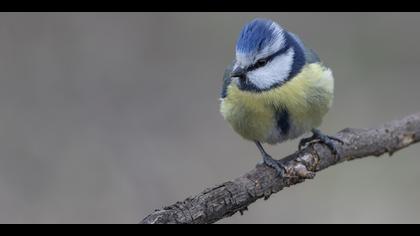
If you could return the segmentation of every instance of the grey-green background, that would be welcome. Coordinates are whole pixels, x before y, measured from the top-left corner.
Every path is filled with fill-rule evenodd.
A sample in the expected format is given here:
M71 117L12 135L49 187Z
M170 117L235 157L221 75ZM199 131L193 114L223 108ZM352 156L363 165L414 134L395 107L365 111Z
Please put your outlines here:
M233 59L235 39L244 23L256 17L269 17L301 36L308 45L315 49L334 72L336 93L334 104L321 127L324 132L333 133L346 127L370 127L420 111L420 14L415 13L128 13L0 13L0 223L136 223L153 210L185 198L215 184L235 178L252 168L259 159L257 147L236 135L218 112L218 99L224 68ZM420 223L420 144L396 153L391 157L365 159L346 163L319 173L315 179L282 191L266 201L259 201L251 206L244 216L236 215L220 223ZM274 157L281 157L296 150L297 140L268 148Z

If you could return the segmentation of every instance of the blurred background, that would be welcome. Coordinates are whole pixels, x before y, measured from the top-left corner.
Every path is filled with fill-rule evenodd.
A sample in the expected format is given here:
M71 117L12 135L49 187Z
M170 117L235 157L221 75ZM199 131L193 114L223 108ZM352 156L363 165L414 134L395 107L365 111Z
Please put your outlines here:
M236 135L219 113L219 95L224 69L233 59L235 42L242 25L256 17L271 18L298 35L333 69L336 80L334 104L320 129L331 134L347 127L370 127L420 111L420 14L414 13L0 13L0 223L137 223L153 210L186 198L216 184L238 177L255 166L260 157L256 146ZM342 164L319 173L315 179L284 190L272 196L269 201L256 201L243 216L239 214L218 223L420 223L420 144L395 153L392 157L370 158ZM274 157L281 157L296 151L297 140L267 148Z

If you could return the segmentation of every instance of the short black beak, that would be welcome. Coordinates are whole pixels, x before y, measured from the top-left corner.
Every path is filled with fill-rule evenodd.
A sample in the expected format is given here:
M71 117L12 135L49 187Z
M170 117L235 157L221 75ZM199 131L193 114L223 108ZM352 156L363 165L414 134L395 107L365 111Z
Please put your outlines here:
M231 72L230 77L235 77L244 78L245 76L246 70L244 68L238 67L233 71Z

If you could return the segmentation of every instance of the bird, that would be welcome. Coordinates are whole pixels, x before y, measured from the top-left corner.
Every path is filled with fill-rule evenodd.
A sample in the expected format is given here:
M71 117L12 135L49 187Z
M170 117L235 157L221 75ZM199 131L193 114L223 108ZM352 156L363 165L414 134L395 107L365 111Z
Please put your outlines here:
M224 71L223 82L220 97L220 113L233 129L237 133L244 139L255 143L262 157L262 162L275 170L278 176L283 176L286 170L284 161L274 159L265 151L263 144L275 145L286 141L295 139L307 133L312 132L312 136L300 140L298 148L299 150L313 142L319 142L325 144L334 155L338 155L337 143L343 144L343 141L335 137L324 134L318 129L324 117L331 107L334 95L334 78L331 69L322 61L314 50L306 46L299 36L289 31L273 20L262 18L256 18L244 25L240 32L236 42L234 59Z

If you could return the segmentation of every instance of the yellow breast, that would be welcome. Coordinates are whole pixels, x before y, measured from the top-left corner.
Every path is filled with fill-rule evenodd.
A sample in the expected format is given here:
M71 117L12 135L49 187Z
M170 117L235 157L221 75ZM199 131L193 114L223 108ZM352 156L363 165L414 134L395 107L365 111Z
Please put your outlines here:
M332 74L330 70L317 63L313 63L305 66L300 73L291 80L279 87L263 92L257 92L243 91L238 88L234 82L229 85L227 91L227 95L221 102L220 110L225 119L231 124L234 130L246 139L273 143L272 138L273 132L277 129L276 110L285 109L289 112L289 119L291 127L290 132L279 139L288 139L297 137L313 128L317 127L321 124L323 116L327 113L332 103L334 82Z

